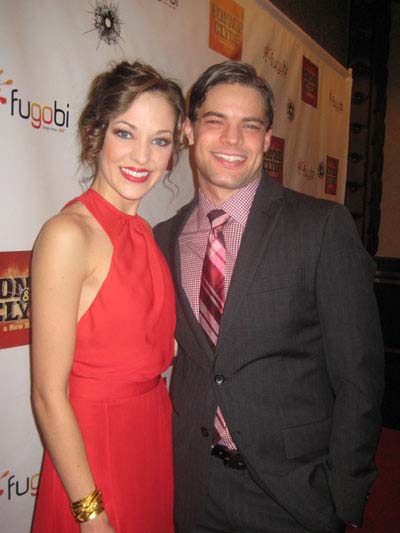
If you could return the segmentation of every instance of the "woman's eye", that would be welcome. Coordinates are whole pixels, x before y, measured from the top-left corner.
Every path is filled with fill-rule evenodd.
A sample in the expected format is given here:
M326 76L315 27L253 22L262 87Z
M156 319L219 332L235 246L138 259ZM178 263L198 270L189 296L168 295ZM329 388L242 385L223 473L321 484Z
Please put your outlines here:
M153 144L155 144L162 147L165 147L170 145L172 141L170 139L162 138L156 138L155 140L154 138Z
M131 133L125 130L116 130L114 133L119 137L123 139L130 139L131 137Z

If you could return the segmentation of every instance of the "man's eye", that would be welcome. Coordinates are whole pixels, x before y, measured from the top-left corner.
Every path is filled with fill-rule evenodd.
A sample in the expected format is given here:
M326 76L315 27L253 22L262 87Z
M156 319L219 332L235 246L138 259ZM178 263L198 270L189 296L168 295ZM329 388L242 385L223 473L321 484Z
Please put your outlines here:
M245 128L248 129L252 130L257 131L261 130L261 126L258 124L253 124L249 123L251 124L247 124L246 123Z
M218 119L207 119L206 122L206 124L217 125L221 125L222 123L222 121Z

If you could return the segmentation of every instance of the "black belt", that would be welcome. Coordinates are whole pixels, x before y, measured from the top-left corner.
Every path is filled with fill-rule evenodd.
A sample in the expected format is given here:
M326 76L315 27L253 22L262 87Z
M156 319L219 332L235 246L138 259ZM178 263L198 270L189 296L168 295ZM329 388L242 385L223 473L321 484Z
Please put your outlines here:
M235 469L240 469L238 470L246 469L245 463L240 453L236 450L230 450L226 447L221 445L214 445L211 450L211 455L212 455L222 460L225 466Z

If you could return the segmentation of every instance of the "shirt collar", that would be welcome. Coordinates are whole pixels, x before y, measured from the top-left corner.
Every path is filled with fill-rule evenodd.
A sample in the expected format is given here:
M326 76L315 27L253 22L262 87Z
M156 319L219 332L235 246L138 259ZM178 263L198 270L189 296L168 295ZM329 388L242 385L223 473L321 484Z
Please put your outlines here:
M260 182L260 176L236 192L225 202L221 205L218 209L222 209L227 213L240 225L244 227L246 224L247 220L253 200ZM212 204L200 190L199 193L199 200L197 218L198 229L206 227L208 230L210 225L207 214L211 211L217 208L217 207Z

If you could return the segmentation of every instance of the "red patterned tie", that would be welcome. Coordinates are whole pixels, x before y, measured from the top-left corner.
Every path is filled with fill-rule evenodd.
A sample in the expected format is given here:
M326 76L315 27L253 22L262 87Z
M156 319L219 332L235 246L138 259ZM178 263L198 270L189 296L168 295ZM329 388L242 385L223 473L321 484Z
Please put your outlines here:
M223 228L230 216L222 210L213 210L207 214L211 224L211 230L209 235L207 247L202 270L199 300L199 322L207 336L214 351L217 344L220 323L224 307L225 299L224 285L225 279L226 250L223 232ZM219 444L227 446L230 449L237 449L233 442L219 406L218 405L214 425L213 444Z

